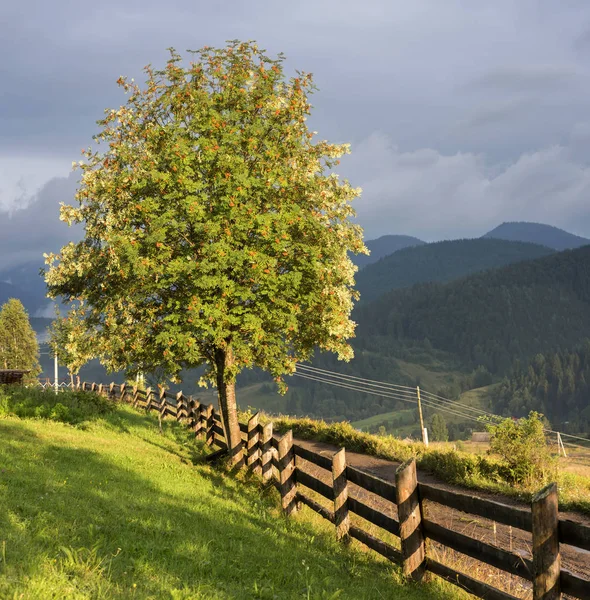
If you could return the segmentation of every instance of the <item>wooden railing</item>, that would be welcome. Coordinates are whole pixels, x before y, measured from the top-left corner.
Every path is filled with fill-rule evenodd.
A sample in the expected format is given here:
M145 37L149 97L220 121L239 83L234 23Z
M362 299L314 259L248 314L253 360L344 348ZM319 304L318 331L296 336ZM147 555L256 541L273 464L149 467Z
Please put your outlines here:
M556 484L548 485L533 498L531 511L467 494L417 482L415 460L408 461L397 468L394 484L346 464L345 450L341 449L330 457L317 453L294 442L290 431L279 437L273 434L273 423L261 424L256 414L246 423L241 423L247 467L267 481L274 480L279 491L284 512L289 516L302 503L333 523L340 539L354 538L393 562L400 563L405 574L418 581L427 570L478 596L489 600L509 600L517 597L438 561L429 552L428 540L530 582L534 600L551 600L566 595L584 600L590 600L590 581L561 567L560 544L565 544L590 553L590 527L559 517ZM213 406L203 404L180 393L174 395L162 390L157 394L149 388L144 391L118 384L102 385L83 383L78 387L131 403L134 407L158 411L160 419L169 416L184 422L210 446L226 449L221 421ZM532 533L532 560L513 552L460 533L425 517L424 500ZM351 522L351 513L386 532L387 542ZM382 511L366 503L357 493L359 488L382 499L392 510ZM314 465L315 474L303 467L306 462ZM399 540L399 548L390 543L392 535Z

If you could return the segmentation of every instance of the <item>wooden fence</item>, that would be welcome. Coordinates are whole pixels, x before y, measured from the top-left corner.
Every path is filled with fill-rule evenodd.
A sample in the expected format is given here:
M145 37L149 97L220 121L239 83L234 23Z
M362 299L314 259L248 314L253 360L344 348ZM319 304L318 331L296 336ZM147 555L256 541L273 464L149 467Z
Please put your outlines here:
M426 539L512 575L531 581L533 600L552 600L565 594L574 598L590 600L590 581L561 567L560 543L590 552L590 527L559 517L556 484L548 485L533 498L531 511L463 493L417 482L415 460L408 461L397 468L394 484L346 464L344 448L329 457L310 450L294 442L290 431L279 437L273 435L273 423L262 425L255 414L247 423L241 423L247 467L267 481L274 479L281 496L282 508L288 516L303 503L334 524L339 538L344 540L354 538L393 562L400 563L405 574L418 581L427 570L478 596L490 600L509 600L517 597L447 566L429 555ZM158 394L149 388L144 391L118 384L103 385L78 383L78 387L131 403L135 407L158 411L160 418L170 416L184 422L209 445L226 449L221 421L213 406L200 403L179 393L174 395L162 390ZM532 533L532 559L463 534L425 518L424 500ZM397 508L397 519L349 494L350 484L375 495ZM351 523L351 513L399 538L401 550ZM315 476L301 468L305 461L317 467ZM310 490L329 501L329 509L305 490ZM325 475L318 477L317 469Z

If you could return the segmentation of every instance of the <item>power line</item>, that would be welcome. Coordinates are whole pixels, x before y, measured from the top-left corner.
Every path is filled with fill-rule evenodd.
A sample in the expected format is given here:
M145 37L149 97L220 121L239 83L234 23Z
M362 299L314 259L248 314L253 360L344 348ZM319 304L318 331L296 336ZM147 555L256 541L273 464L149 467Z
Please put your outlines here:
M357 381L377 389L381 388L383 389L397 391L398 388L410 391L416 395L416 387L403 386L342 374L306 365L298 364L296 369L302 369L307 372L319 376L329 377L338 380L352 380L354 384ZM466 405L437 396L428 392L423 393L437 398L430 403L431 407L433 402L437 402L436 406L439 408L440 401L449 405L452 409L466 414L459 415L473 417L474 415L469 412L477 414L479 416L486 416L501 419L502 417L478 408ZM423 397L423 403L427 403Z
M346 389L394 399L412 403L417 405L417 398L404 394L380 391L374 390L369 387L358 387L358 384L340 383L308 374L298 373L292 375L317 382L329 384ZM471 415L466 414L440 406L423 401L424 404L430 408L434 408L443 412L478 423L480 422Z
M332 376L330 377L352 380L364 383L369 383L381 387L395 389L393 388L415 391L415 387L397 385L385 382L362 378L358 377L326 370L311 366L298 363L296 368L315 372L321 375Z
M296 369L302 369L303 373L294 373L294 375L317 382L331 384L346 389L390 398L417 404L417 398L414 398L415 388L348 375L308 365L298 364ZM498 420L502 420L510 417L504 417L480 408L468 406L458 401L453 401L422 389L422 403L428 407L475 422L480 422L479 417L486 417ZM561 436L586 442L590 442L587 438L570 434L563 433L548 429L542 429L546 433L560 434ZM567 442L569 446L584 449L589 447ZM343 383L338 383L339 379ZM479 418L474 418L476 414Z

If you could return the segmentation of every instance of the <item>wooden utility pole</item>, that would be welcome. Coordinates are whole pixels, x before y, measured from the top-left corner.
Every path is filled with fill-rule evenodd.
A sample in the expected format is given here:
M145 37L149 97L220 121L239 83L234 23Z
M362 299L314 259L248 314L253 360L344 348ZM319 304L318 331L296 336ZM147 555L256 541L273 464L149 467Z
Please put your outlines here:
M428 443L427 435L425 432L421 403L420 389L418 385L416 388L418 409L420 422L420 428L422 440L426 447Z

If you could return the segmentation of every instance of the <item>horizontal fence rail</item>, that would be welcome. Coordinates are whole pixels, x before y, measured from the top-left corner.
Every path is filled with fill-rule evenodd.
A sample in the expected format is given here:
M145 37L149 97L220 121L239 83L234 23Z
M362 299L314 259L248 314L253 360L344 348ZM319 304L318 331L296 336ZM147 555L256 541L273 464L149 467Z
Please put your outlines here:
M517 597L442 563L429 554L429 543L433 542L526 581L532 586L534 600L552 600L565 594L583 600L590 600L590 581L560 567L560 543L590 552L590 527L558 516L556 484L545 487L532 501L532 511L463 493L417 482L415 461L409 461L397 468L395 484L346 464L343 448L330 457L294 443L290 431L278 438L271 423L260 425L257 413L246 423L240 423L248 467L267 481L273 479L280 493L283 509L288 516L303 504L334 524L339 538L353 538L395 563L401 564L405 574L419 581L425 571L429 571L479 597L488 600L513 600ZM122 384L100 385L78 381L73 388L92 391L146 410L156 410L160 419L169 417L185 423L203 441L222 450L227 449L221 419L214 407L179 393L173 394L164 390L140 389ZM532 534L532 560L449 528L424 517L424 500L527 532ZM400 549L349 521L352 513L399 540ZM397 518L369 504L366 493L376 496L397 514ZM330 509L320 501L322 497L330 504ZM315 500L308 490L320 498Z

